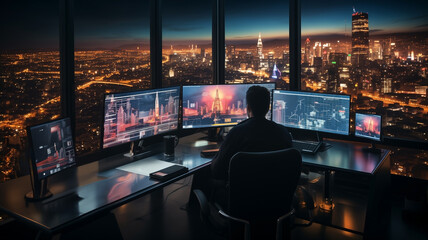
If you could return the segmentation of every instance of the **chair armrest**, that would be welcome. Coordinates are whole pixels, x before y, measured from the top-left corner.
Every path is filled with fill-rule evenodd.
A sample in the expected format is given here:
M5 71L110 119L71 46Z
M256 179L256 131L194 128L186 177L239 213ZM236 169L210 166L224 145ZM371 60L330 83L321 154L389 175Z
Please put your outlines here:
M195 195L197 199L201 209L201 216L203 219L201 220L205 220L208 217L209 213L209 208L208 201L206 196L202 191L198 189L194 189L193 192Z
M292 209L291 211L285 214L277 219L276 234L276 239L279 240L281 239L282 235L282 229L281 225L284 219L285 219L293 215L294 215L295 211L295 209Z
M250 239L250 222L244 219L241 219L233 217L227 214L222 210L219 210L219 214L224 217L231 220L241 223L243 223L245 226L245 239L248 240Z

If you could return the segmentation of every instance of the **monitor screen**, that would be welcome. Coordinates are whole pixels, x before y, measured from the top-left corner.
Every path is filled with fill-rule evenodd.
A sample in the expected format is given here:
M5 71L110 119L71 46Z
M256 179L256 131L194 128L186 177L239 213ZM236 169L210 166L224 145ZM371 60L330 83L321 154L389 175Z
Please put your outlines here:
M331 133L345 135L349 135L350 109L350 96L346 95L326 94L308 92L288 91L280 90L273 90L273 110L272 115L274 121L287 127Z
M171 131L176 130L178 126L178 117L179 107L180 87L172 87L170 88L154 89L134 92L107 94L104 99L104 117L103 148L106 148L138 140Z
M355 118L355 136L360 137L366 138L377 141L381 141L381 116L379 115L368 114L356 113Z
M35 126L29 127L29 133L31 144L33 170L36 169L37 173L33 172L40 180L74 165L75 165L75 153L72 134L72 130L69 117Z
M249 88L254 85L257 85L265 87L271 92L275 87L275 83L265 83L261 84L241 84L219 85L203 85L183 86L183 129L194 128L217 127L235 125L244 120L247 119L246 93ZM266 116L270 120L270 110Z

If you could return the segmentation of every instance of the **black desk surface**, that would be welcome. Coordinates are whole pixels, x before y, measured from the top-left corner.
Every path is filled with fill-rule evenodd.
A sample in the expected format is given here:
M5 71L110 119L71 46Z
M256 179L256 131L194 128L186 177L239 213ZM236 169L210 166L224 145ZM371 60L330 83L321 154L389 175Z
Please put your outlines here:
M389 150L381 150L380 153L375 153L366 151L368 145L361 143L326 140L325 143L331 144L331 148L317 153L313 155L304 153L302 155L302 160L304 165L313 166L323 169L330 170L342 171L366 174L374 174L382 162L389 154Z
M183 165L189 168L189 173L165 182L155 181L146 176L119 170L115 168L136 160L118 155L59 173L49 178L49 189L55 195L41 202L26 202L23 196L31 190L29 175L0 184L0 209L16 218L27 222L43 230L55 232L91 216L108 211L177 180L193 173L199 169L210 165L210 159L200 157L200 150L219 147L217 144L203 140L204 134L199 133L181 139L179 144L175 151L175 157L166 157L161 153L146 158L166 161ZM361 151L362 145L356 145L348 143L328 141L334 147L314 155L303 154L303 160L305 164L327 169L349 171L373 174L388 152L384 151L379 155Z

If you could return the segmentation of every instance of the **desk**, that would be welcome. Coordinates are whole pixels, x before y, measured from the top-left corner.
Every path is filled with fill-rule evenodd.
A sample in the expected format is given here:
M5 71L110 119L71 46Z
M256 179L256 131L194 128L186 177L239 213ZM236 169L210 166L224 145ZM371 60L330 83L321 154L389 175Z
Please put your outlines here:
M146 176L119 170L115 168L134 161L121 155L114 156L54 175L49 180L49 188L54 194L55 200L47 199L42 202L25 202L24 194L31 190L29 177L27 176L16 179L0 184L0 209L20 221L26 222L40 230L53 234L60 232L73 225L98 216L166 185L207 168L210 163L210 159L200 158L200 151L204 149L218 148L218 144L197 140L201 139L206 135L198 133L181 139L175 153L175 157L167 158L161 153L146 158L166 161L183 165L189 168L189 172L178 177L165 182L154 181ZM379 155L362 151L363 145L351 143L332 141L325 141L333 146L332 148L314 155L303 154L303 164L313 170L331 170L349 175L355 175L368 185L368 197L362 220L366 223L359 229L349 229L356 232L364 232L365 236L378 236L387 224L384 220L389 220L387 204L379 205L382 200L388 199L389 187L389 151L384 151ZM344 219L342 209L338 205L327 220L318 213L316 221L325 224L341 228L346 228L339 219ZM78 195L66 195L62 198L58 198L62 194L71 192Z
M317 207L314 221L324 224L358 233L363 233L365 238L385 238L386 230L388 228L390 212L390 206L388 203L390 199L390 150L382 150L377 154L363 150L368 145L354 142L331 141L327 140L326 143L331 144L332 147L327 150L314 155L306 154L302 154L303 165L310 168L313 171L334 171L338 174L341 174L345 180L348 178L358 183L356 187L361 188L364 196L361 198L361 202L355 203L356 196L344 196L343 204L336 204L336 208L329 213L322 212ZM324 186L328 189L331 186ZM350 224L350 220L355 223Z
M184 165L188 168L189 172L173 179L163 182L154 181L147 176L119 170L115 168L134 161L121 155L113 156L105 159L59 173L48 179L48 186L54 196L41 202L28 202L24 199L24 195L31 190L29 175L0 184L0 209L16 219L27 223L50 234L55 234L86 219L98 216L144 195L154 191L182 178L186 177L210 165L210 159L200 158L201 149L218 148L217 144L204 141L196 141L204 136L203 134L195 134L181 139L176 149L174 157L165 157L162 152L146 158L144 160L156 159Z

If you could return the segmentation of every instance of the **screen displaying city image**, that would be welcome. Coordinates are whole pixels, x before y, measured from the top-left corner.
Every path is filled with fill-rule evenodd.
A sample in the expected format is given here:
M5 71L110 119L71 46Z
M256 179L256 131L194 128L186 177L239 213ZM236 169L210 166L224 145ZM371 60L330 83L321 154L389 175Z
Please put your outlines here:
M265 83L261 84L244 84L222 85L205 85L183 86L183 128L198 128L222 126L230 126L235 125L247 118L246 91L252 86L256 85L266 87L271 92L275 87L275 83ZM270 110L266 116L270 120Z
M345 135L349 135L350 109L350 96L345 95L327 94L278 90L273 90L273 121L288 127L338 134Z
M75 165L75 153L71 126L69 117L64 119L59 120L35 126L29 128L29 136L31 136L32 147L31 151L37 172L38 179L42 179L69 167Z
M377 141L381 141L381 116L379 115L367 114L356 113L355 118L355 136L362 137L370 139Z
M170 88L156 89L142 91L123 93L118 93L105 95L104 110L104 123L103 148L106 148L164 133L177 129L178 123L179 102L180 92L180 87L174 87Z

